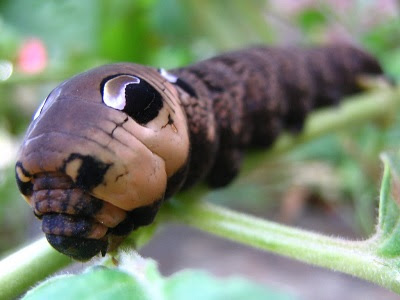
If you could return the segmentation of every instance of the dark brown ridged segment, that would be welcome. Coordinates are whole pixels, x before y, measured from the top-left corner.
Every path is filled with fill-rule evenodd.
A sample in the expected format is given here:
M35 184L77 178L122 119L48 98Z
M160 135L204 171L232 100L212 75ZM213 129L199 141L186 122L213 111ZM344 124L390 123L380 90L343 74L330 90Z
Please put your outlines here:
M318 107L337 104L343 96L360 90L357 83L358 76L366 74L374 75L383 73L380 65L374 58L363 51L351 46L340 45L336 46L306 49L288 48L257 47L221 55L184 68L172 70L171 73L177 76L195 91L196 97L187 94L181 99L187 115L192 147L188 175L184 187L188 187L205 177L210 185L215 187L227 185L239 172L244 149L250 147L269 147L284 129L296 132L301 131L308 112Z

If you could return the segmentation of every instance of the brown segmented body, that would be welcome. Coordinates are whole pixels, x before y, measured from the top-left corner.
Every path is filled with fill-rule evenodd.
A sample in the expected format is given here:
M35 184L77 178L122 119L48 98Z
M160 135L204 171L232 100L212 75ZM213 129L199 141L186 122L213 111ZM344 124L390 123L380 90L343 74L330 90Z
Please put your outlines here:
M342 45L322 48L305 49L260 47L224 54L196 64L167 72L133 64L119 64L100 67L71 78L52 91L29 128L20 150L16 167L17 182L22 193L43 223L42 227L50 243L58 250L76 259L86 260L100 252L105 253L111 245L137 227L151 223L163 199L204 179L213 187L225 186L238 174L245 148L254 147L269 147L282 130L300 131L309 111L317 107L338 103L342 96L359 90L356 79L363 74L374 75L381 74L382 70L376 60L364 52L349 46Z

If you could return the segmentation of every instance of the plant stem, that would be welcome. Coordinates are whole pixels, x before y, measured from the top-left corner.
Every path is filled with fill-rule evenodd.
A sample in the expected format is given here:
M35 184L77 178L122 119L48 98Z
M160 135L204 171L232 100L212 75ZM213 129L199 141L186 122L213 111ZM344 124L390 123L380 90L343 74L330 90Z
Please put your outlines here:
M396 270L396 263L389 263L373 253L376 248L374 239L363 241L348 241L287 226L239 213L209 203L198 201L187 201L184 196L183 199L170 202L165 212L165 217L171 220L183 223L221 237L229 239L264 250L269 251L311 264L339 271L371 281L394 291L400 294L400 280L398 270Z
M0 261L0 299L14 299L17 297L22 295L27 289L46 277L71 263L71 259L55 250L50 246L45 238L42 238L37 241L14 253Z
M350 101L345 101L338 107L319 111L310 115L305 124L304 130L300 134L296 135L283 134L272 147L267 151L253 151L245 160L243 171L246 172L256 168L262 161L284 154L299 145L326 134L345 129L375 120L382 120L386 121L394 118L400 107L400 86L395 89L383 89L364 94L353 96Z

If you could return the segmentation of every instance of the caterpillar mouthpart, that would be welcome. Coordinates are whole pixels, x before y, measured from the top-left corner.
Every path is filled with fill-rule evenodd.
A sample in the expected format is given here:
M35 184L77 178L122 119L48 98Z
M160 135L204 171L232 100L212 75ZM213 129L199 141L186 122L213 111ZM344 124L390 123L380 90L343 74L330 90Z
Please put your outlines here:
M153 220L163 199L146 206L142 206L129 211L119 208L104 200L97 198L83 188L78 186L69 176L61 172L45 172L33 175L30 182L32 186L31 193L26 196L33 209L36 216L42 220L42 230L45 234L48 241L56 250L76 260L85 261L90 259L100 253L104 256L110 249L116 248L126 235L138 227L150 224Z
M109 243L109 230L119 225L126 217L126 212L104 201L93 196L75 184L70 177L60 172L37 173L32 180L32 194L29 199L35 214L38 218L42 220L42 230L45 234L48 241L54 248L60 252L77 260L84 261L88 260L100 252L105 256Z
M71 237L63 236L52 234L46 234L46 238L53 248L62 253L76 260L81 261L85 261L89 260L95 256L100 252L104 257L108 247L108 243L107 239L99 239L101 240L94 239L90 239L75 237Z

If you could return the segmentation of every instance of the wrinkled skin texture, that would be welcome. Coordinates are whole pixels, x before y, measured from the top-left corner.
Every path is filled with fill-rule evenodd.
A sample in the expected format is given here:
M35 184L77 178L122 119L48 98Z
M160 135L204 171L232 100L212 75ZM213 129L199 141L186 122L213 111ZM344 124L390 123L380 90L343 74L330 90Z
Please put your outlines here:
M152 222L162 201L182 189L204 180L213 188L227 185L239 172L244 150L250 147L266 148L271 145L282 130L300 131L308 112L318 107L337 104L344 95L360 91L356 80L363 75L380 75L382 71L377 61L361 50L343 45L306 50L302 49L260 47L229 53L186 67L167 72L133 64L118 64L99 67L65 81L50 93L28 130L20 150L16 167L17 182L22 194L33 209L36 216L42 219L42 228L49 242L59 251L79 260L85 260L116 247L121 240L134 229Z

